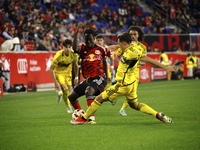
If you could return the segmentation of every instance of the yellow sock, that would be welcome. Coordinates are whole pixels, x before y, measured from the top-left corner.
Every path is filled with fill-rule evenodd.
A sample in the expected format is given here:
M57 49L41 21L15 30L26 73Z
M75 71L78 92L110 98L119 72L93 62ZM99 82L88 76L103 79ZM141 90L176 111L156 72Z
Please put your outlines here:
M137 110L138 110L142 112L156 116L157 112L153 109L147 105L143 103L138 103Z
M68 98L68 94L69 94L68 88L65 88L63 91L63 99L65 103L66 107L67 107L71 106L70 102Z
M90 108L89 106L86 112L83 116L86 120L87 119L98 110L101 105L101 103L100 103L96 100L95 100L91 103Z
M124 109L126 109L129 105L127 100L125 99L123 104L121 108Z

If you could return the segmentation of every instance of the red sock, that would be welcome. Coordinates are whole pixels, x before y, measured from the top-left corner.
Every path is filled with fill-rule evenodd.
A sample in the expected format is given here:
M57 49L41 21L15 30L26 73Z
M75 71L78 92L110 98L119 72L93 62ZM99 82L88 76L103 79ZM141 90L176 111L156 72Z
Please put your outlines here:
M86 103L87 101L87 103L88 108L94 100L87 100ZM93 114L90 116L95 116L95 114Z
M77 100L75 103L71 103L71 104L74 108L75 109L82 109L79 102Z
M93 100L88 100L86 101L87 103L88 108L94 100L92 99Z

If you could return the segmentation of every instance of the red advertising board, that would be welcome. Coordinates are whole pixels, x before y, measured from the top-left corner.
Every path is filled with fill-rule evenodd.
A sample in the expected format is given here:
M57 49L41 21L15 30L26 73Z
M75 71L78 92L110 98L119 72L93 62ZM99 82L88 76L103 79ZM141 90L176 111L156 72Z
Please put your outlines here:
M3 63L3 70L7 70L10 74L10 82L9 84L13 86L15 84L22 84L27 85L29 81L34 81L37 85L40 84L44 84L53 83L53 81L50 75L49 70L53 57L55 54L55 52L50 53L48 52L20 52L22 53L16 52L9 52L5 53L1 52L0 55L0 59ZM146 65L141 67L140 70L140 82L148 82L152 81L150 80L168 78L166 77L166 73L163 69L157 68L153 68L153 70L149 69L154 66L147 63L146 64ZM185 61L187 56L186 54L184 55L180 54L168 53L169 61L173 64L177 61ZM158 60L160 55L159 53L155 54L148 54L148 56L156 60ZM185 63L184 65L185 67L184 72L184 76L187 76L187 71ZM195 55L199 58L200 58L200 55Z
M140 69L140 82L151 82L151 67L147 66L141 66Z
M51 64L51 61L55 53L40 53L36 52L38 53L0 53L0 59L3 63L3 70L10 70L10 85L18 84L18 83L22 84L27 85L29 81L33 81L37 84L40 84L53 83L53 81L51 77L49 72L49 68Z
M167 72L163 69L161 68L151 67L151 78L152 80L156 80L167 79Z

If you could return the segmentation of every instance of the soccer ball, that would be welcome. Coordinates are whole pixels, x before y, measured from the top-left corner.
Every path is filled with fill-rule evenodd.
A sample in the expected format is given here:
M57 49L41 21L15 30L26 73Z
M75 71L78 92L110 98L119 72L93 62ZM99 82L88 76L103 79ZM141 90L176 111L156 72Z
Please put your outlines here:
M82 109L78 109L74 110L74 112L72 114L72 119L74 120L78 118L79 117L80 117L85 114L85 111Z

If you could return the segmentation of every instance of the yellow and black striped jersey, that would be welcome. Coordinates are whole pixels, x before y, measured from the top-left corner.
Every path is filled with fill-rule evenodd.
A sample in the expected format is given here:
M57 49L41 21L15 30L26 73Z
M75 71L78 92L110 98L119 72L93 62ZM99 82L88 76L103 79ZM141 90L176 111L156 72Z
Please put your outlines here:
M52 65L55 66L55 70L54 68L55 73L64 74L69 74L69 76L72 75L72 65L73 63L78 61L78 54L74 53L74 51L72 50L69 55L70 56L66 56L64 53L64 49L63 49L59 51L55 54L55 55L52 61Z
M139 43L134 43L123 52L121 49L118 49L117 55L120 56L120 55L122 56L120 61L119 64L117 71L116 77L116 81L120 81L125 85L127 85L132 83L136 80L135 79L139 77L139 63L140 59L142 56L146 56L147 54L146 45L145 47L142 43L138 42Z

